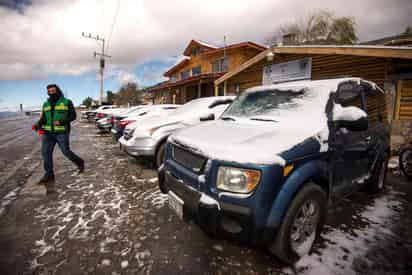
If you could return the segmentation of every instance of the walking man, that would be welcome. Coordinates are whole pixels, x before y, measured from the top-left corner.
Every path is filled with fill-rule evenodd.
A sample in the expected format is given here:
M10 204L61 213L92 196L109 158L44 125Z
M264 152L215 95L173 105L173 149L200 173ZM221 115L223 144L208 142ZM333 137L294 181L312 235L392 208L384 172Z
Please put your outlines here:
M45 174L38 183L46 185L47 194L53 193L55 192L54 185L53 156L53 151L56 144L57 143L63 154L77 166L81 174L84 170L84 161L78 156L70 150L70 143L69 139L70 133L70 123L76 119L76 113L72 101L64 97L62 92L56 84L51 84L47 86L47 92L49 97L43 105L40 120L32 127L34 131L43 130L45 133L42 138L42 154L44 165Z

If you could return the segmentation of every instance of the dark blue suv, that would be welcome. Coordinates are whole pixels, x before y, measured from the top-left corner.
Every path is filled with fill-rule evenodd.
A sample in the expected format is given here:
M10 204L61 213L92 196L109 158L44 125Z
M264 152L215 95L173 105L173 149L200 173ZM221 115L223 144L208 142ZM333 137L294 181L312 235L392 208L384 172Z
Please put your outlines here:
M388 125L384 91L373 83L359 78L342 78L328 80L292 82L252 88L239 95L218 119L185 129L170 137L167 145L164 164L159 168L159 186L163 193L168 193L170 208L181 218L195 219L198 224L207 231L221 236L227 234L263 244L273 253L284 261L293 262L309 252L323 225L328 208L334 201L362 188L371 192L378 192L384 188L387 164L390 151L390 133Z

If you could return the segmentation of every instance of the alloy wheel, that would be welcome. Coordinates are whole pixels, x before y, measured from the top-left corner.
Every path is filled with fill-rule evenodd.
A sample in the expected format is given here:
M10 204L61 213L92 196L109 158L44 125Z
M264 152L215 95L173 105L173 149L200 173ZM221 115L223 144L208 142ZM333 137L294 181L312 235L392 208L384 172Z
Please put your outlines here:
M292 224L290 236L291 248L300 256L308 254L315 240L316 236L316 230L319 222L320 214L319 209L320 209L319 205L316 201L312 200L308 200L303 203L296 215Z

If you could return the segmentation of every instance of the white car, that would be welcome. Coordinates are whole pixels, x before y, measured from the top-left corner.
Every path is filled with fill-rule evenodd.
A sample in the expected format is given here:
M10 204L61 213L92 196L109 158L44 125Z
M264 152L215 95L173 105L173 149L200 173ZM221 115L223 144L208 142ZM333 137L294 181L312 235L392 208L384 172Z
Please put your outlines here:
M201 121L212 120L220 116L233 100L235 96L219 96L217 97L210 97L195 99L188 102L178 109L166 116L156 116L140 120L127 126L122 137L118 140L122 149L130 155L148 157L154 158L156 166L160 166L163 161L166 141L169 135L183 128L201 123Z
M111 126L111 122L112 116L125 113L126 112L130 111L130 108L112 108L114 109L109 109L101 111L97 114L96 123L96 127L101 130L110 130Z
M165 116L179 108L182 105L170 104L162 104L158 105L148 105L140 109L128 114L118 117L114 122L113 127L111 130L113 136L115 140L118 140L123 134L125 127L138 121L152 117L159 116ZM130 127L135 127L131 125Z
M83 111L81 113L81 117L82 119L86 119L90 121L95 121L95 117L98 112L109 109L117 108L117 106L113 105L104 105L97 108L98 109Z

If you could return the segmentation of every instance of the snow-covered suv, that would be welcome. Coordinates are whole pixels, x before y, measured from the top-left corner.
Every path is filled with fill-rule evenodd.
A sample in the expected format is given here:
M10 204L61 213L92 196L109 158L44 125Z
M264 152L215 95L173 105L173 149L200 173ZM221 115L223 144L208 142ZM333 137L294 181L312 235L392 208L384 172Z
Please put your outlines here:
M357 78L343 78L327 80L293 82L252 88L244 92L228 107L219 120L202 124L179 131L168 139L164 164L159 170L159 188L169 196L169 205L179 217L194 218L203 228L214 233L221 232L238 235L254 242L263 244L283 261L291 262L308 253L321 229L330 203L362 187L372 192L380 191L384 187L390 144L390 138L384 92L374 83Z

